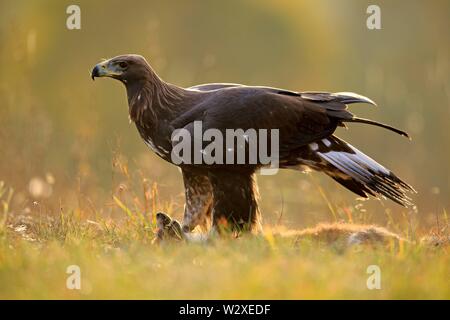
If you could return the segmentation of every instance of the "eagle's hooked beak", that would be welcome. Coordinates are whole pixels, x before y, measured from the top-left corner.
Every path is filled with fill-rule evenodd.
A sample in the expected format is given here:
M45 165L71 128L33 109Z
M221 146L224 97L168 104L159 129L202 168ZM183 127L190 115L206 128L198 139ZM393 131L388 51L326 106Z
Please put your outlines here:
M94 82L95 78L95 77L99 77L99 75L98 66L96 65L93 69L91 73L91 77Z
M107 74L107 70L106 72L107 67L105 63L103 62L98 64L96 64L91 73L91 76L92 80L95 80L95 77L99 77L106 76Z
M110 59L96 64L91 73L91 76L92 80L95 80L95 77L114 77L119 76L122 72L121 70L117 70L117 67L113 64L110 63Z

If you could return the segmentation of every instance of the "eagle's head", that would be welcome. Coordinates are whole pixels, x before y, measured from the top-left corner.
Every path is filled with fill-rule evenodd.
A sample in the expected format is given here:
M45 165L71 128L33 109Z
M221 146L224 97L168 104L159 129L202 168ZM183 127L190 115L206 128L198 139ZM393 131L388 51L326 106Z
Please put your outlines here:
M156 74L147 62L143 56L134 54L122 55L100 62L92 69L91 76L93 80L97 77L109 77L121 81L125 86L127 91L130 119L135 122L142 124L144 120L144 114L148 109L154 116L154 100L160 103L168 100L161 96L170 91L164 86L168 86Z
M96 65L91 72L91 76L93 80L97 77L110 77L118 80L127 85L139 81L148 79L151 75L151 69L144 57L134 54L127 54L125 55L121 55L101 62Z

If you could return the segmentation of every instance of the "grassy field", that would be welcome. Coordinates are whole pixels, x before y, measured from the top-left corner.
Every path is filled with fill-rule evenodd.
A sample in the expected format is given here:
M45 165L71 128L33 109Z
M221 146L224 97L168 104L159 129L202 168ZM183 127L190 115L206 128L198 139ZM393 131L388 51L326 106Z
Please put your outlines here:
M23 1L1 0L0 5L0 153L0 299L188 298L340 298L377 299L450 298L448 241L449 233L447 214L450 210L450 140L449 129L450 109L450 1L378 0L382 13L382 30L370 30L366 26L368 2L356 0L341 1L323 0L173 1L131 0L124 11L123 0L76 1L81 8L82 30L69 30L66 26L68 2L55 0ZM143 54L163 80L185 87L204 83L225 82L278 87L296 91L355 92L374 99L379 107L353 105L350 110L358 116L383 122L409 132L413 141L358 124L336 130L336 134L393 171L419 192L411 197L416 207L408 210L388 201L358 201L353 194L322 174L305 175L287 170L272 176L257 176L265 231L262 235L217 239L205 244L181 243L153 244L156 212L163 211L181 220L184 202L183 180L177 168L161 160L144 144L133 124L129 123L126 93L117 81L91 81L90 72L100 59L126 53ZM285 230L303 230L319 223L377 224L409 240L377 247L357 246L346 249L345 241L323 241L310 236L298 241ZM80 266L82 290L69 290L66 286L68 266ZM381 289L369 290L366 285L369 265L381 267Z
M239 238L226 237L201 244L174 242L165 242L160 245L152 244L155 228L151 218L127 208L117 199L124 212L124 219L107 220L99 218L92 220L83 218L82 212L62 213L56 217L41 215L20 216L8 214L8 191L3 189L3 213L0 228L0 299L109 299L113 298L136 299L321 299L329 298L382 299L450 298L449 276L448 235L440 234L428 234L428 239L433 239L433 244L418 240L413 243L403 242L381 246L353 246L348 248L337 241L331 242L312 237L296 241L278 225L277 230L266 228L264 234L256 236L247 235ZM69 290L65 284L69 276L66 272L70 265L79 266L81 273L81 290ZM371 265L379 266L381 273L381 289L368 290L366 283L369 276L366 269ZM444 241L437 245L439 237Z

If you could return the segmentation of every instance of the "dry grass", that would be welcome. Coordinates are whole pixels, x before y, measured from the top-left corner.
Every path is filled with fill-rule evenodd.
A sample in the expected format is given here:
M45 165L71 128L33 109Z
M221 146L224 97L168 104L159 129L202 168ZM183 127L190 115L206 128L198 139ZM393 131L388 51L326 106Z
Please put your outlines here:
M156 231L152 220L117 202L125 213L123 218L109 219L99 218L87 219L79 212L61 212L58 216L40 215L18 215L8 212L8 193L4 191L2 221L0 232L0 299L54 299L134 298L141 299L234 299L241 298L282 299L345 298L368 299L390 298L397 299L432 298L449 299L450 295L447 279L449 274L448 237L444 240L444 233L427 235L423 241L411 242L381 227L351 224L321 224L315 227L299 231L289 231L279 226L271 228L266 225L265 232L259 236L247 235L236 239L218 238L203 244L168 242L161 246L151 245ZM82 290L67 290L66 285L68 265L77 265L81 267ZM368 265L380 265L382 290L369 290L366 286ZM359 244L348 240L356 235L367 241ZM442 239L436 250L434 241L425 240L438 236Z

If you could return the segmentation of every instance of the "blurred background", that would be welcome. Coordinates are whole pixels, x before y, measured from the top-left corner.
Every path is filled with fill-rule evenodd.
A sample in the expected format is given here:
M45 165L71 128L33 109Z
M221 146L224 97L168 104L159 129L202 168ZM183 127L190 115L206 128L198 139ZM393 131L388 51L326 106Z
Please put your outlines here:
M433 227L450 206L450 137L449 130L450 108L450 1L375 1L381 8L382 30L370 30L366 28L367 8L373 1L348 0L342 1L281 1L277 0L211 1L192 0L180 1L23 1L1 0L0 7L0 181L14 189L12 208L15 213L53 214L63 210L74 210L82 215L123 216L111 196L119 197L126 205L149 214L156 210L166 210L181 219L184 199L181 176L177 168L162 161L147 148L128 119L125 90L119 82L104 79L94 82L90 79L90 69L101 59L125 53L143 54L161 77L167 81L182 86L211 82L230 82L281 87L299 91L351 91L365 95L377 102L378 108L362 105L351 106L354 113L405 129L412 135L412 142L385 130L350 123L350 130L338 129L338 135L391 169L419 191L413 196L418 208L409 211L387 201L360 201L329 178L317 173L306 175L290 171L271 176L259 176L263 216L267 224L281 223L291 227L306 227L321 221L344 220L393 225L407 223L414 227ZM73 3L81 7L81 30L68 30L66 8Z

